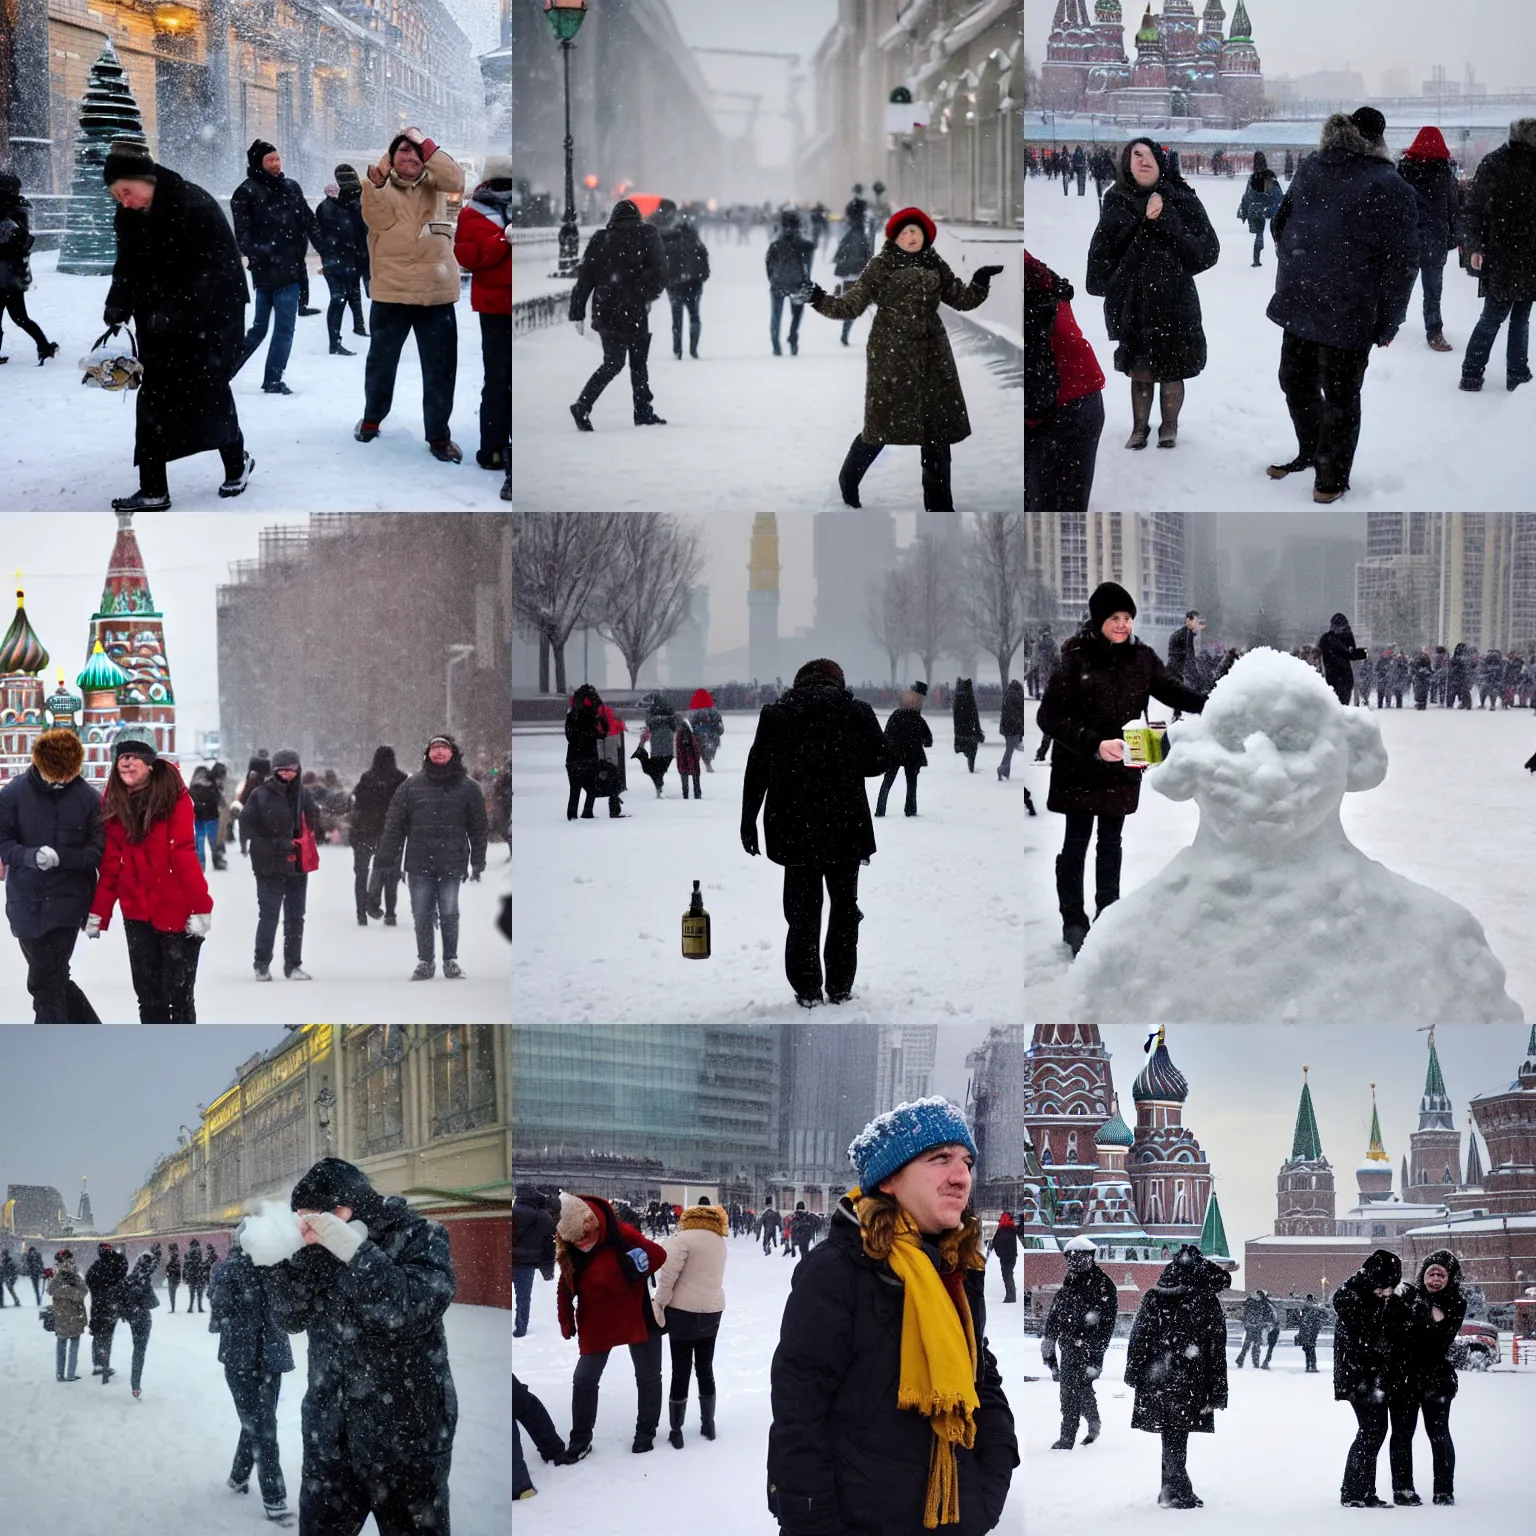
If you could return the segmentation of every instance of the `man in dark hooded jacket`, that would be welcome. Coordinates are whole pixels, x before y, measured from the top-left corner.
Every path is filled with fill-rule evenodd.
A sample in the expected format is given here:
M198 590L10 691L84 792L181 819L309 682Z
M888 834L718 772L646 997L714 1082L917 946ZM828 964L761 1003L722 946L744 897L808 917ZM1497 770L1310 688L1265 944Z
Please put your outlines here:
M1348 706L1354 690L1353 662L1366 660L1367 656L1365 649L1357 646L1347 616L1340 611L1332 616L1329 630L1319 638L1318 646L1323 665L1324 680L1337 696L1341 705Z
M517 1187L512 1212L513 1270L515 1301L514 1337L523 1337L527 1333L534 1276L542 1269L551 1274L554 1261L554 1239L557 1210L535 1185L524 1184Z
M118 1290L117 1306L120 1317L129 1327L132 1339L132 1352L130 1381L133 1398L138 1399L141 1395L142 1373L152 1326L151 1310L160 1305L154 1284L154 1274L160 1263L160 1246L156 1243L152 1249L141 1254Z
M433 735L423 754L422 769L408 778L392 797L376 860L389 869L404 863L418 948L418 963L411 980L431 979L435 971L433 922L442 929L443 975L451 980L464 976L457 960L460 887L466 876L477 882L483 873L487 854L488 821L482 789L466 772L458 744L449 734Z
M44 1268L43 1261L35 1246L28 1245L25 1249L22 1261L22 1270L32 1282L34 1289L35 1304L41 1305L41 1284Z
M1376 1462L1388 1432L1390 1372L1389 1347L1389 1312L1403 1271L1399 1257L1387 1250L1375 1250L1332 1297L1337 1320L1334 1345L1334 1399L1351 1403L1357 1418L1357 1433L1348 1454L1341 1490L1341 1503L1347 1507L1386 1507L1376 1493Z
M744 774L740 835L746 853L758 856L757 817L762 810L768 859L784 867L783 904L787 925L785 972L798 1002L807 1008L822 1002L823 960L820 944L824 886L830 906L824 949L826 1001L838 1004L848 999L856 976L859 912L857 894L859 865L877 849L863 779L885 773L885 739L871 707L851 695L837 662L822 658L808 662L797 671L792 688L762 710Z
M773 354L781 356L780 333L783 306L786 300L790 301L791 317L787 341L791 355L798 354L798 337L804 305L794 297L810 282L811 266L817 245L802 234L797 210L789 207L780 213L780 231L767 248L765 266L770 288L770 332Z
M1494 149L1482 161L1466 195L1462 223L1469 264L1479 276L1484 309L1469 341L1462 368L1461 389L1477 392L1500 328L1507 318L1510 326L1506 354L1506 387L1510 391L1533 379L1529 361L1529 317L1536 297L1536 116L1512 122L1508 142Z
M679 211L672 199L663 199L652 221L661 234L665 252L667 291L672 317L672 341L674 357L680 360L682 356L683 317L686 308L689 318L689 354L697 360L701 331L700 302L703 284L711 277L708 250L687 214Z
M1066 1450L1073 1448L1080 1419L1088 1422L1084 1444L1093 1443L1099 1436L1101 1424L1093 1383L1101 1373L1104 1355L1113 1333L1118 1312L1118 1299L1114 1282L1096 1263L1096 1244L1081 1234L1064 1244L1067 1272L1047 1314L1042 1343L1042 1358L1060 1384L1061 1435L1051 1448Z
M308 872L303 866L301 838L306 823L317 844L323 836L320 807L312 791L302 785L300 756L294 749L280 749L272 756L272 776L257 786L246 799L241 817L242 833L249 838L251 867L256 880L259 913L255 939L254 968L258 981L269 981L279 915L283 920L285 978L309 981L310 975L301 968Z
M93 1375L102 1375L104 1386L115 1373L109 1367L114 1330L119 1319L119 1290L128 1274L127 1257L106 1242L98 1244L98 1257L88 1268L84 1277L91 1302L89 1329L92 1336Z
M282 379L289 358L306 268L307 249L314 235L315 218L298 183L283 173L281 155L274 145L258 137L247 150L248 177L232 194L230 206L237 244L248 265L256 298L251 327L245 337L243 364L260 346L272 320L273 333L267 356L263 391L270 394L292 394Z
M1317 1304L1314 1294L1307 1292L1297 1326L1297 1345L1302 1350L1305 1361L1304 1373L1317 1373L1316 1352L1317 1340L1328 1317L1327 1309Z
M339 1158L322 1158L299 1180L290 1197L306 1247L265 1272L272 1317L286 1332L308 1334L308 1387L303 1406L304 1446L299 1523L306 1536L355 1536L371 1511L382 1533L449 1530L449 1466L457 1417L457 1402L442 1319L457 1289L445 1228L413 1213L403 1198L380 1196L359 1168Z
M326 196L314 209L314 228L311 239L322 260L321 270L329 289L327 323L331 355L356 355L341 344L341 322L345 311L350 305L354 336L367 337L362 308L362 286L368 283L368 230L361 211L361 179L352 165L344 162L335 166L335 182L326 188Z
M351 794L350 837L354 861L354 893L359 926L366 926L370 907L377 908L383 897L383 920L386 926L395 926L399 875L397 869L378 865L375 857L393 795L408 776L398 768L393 745L379 745L375 750L371 767L360 776ZM374 866L378 889L374 890L370 884L370 865Z
M1452 1355L1467 1309L1460 1262L1449 1249L1432 1251L1421 1262L1414 1285L1401 1288L1389 1304L1388 1331L1390 1444L1389 1457L1395 1505L1412 1506L1423 1503L1414 1488L1413 1441L1420 1414L1432 1449L1434 1504L1454 1504L1455 1453L1449 1429L1450 1406L1458 1390L1458 1372Z
M592 297L592 324L603 344L603 360L570 408L579 430L592 431L590 413L598 397L629 361L635 425L666 424L654 411L648 378L649 306L665 291L667 279L666 255L659 229L643 222L636 204L623 198L611 210L608 226L592 235L581 262L570 300L569 319L580 327L584 322L588 297Z
M1276 1311L1266 1292L1260 1289L1245 1298L1242 1313L1244 1340L1236 1360L1236 1367L1242 1369L1246 1354L1251 1350L1254 1368L1268 1368L1260 1366L1260 1354L1270 1330L1276 1327L1278 1320Z

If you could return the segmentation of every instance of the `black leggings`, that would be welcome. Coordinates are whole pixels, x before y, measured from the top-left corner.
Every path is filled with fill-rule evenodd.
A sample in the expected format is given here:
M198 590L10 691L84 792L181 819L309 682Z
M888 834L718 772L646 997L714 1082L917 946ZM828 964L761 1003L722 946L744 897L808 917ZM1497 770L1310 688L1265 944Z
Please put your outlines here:
M671 1370L669 1396L672 1401L684 1401L688 1398L691 1370L696 1368L700 1398L714 1397L716 1389L712 1363L717 1336L689 1340L670 1336Z
M1351 1401L1357 1420L1357 1433L1348 1453L1343 1483L1341 1487L1341 1498L1346 1501L1375 1496L1377 1458L1388 1433L1389 1411L1386 1403L1367 1399Z
M1060 910L1064 919L1086 920L1083 890L1087 850L1093 835L1095 816L1091 813L1067 813L1063 848L1057 864ZM1119 898L1124 815L1099 815L1096 853L1096 907L1100 911Z
M1391 1431L1389 1458L1394 1492L1414 1490L1413 1443L1417 1422L1421 1412L1431 1449L1433 1468L1433 1494L1454 1494L1455 1451L1448 1425L1451 1400L1447 1398L1394 1397L1389 1404Z
M39 325L29 317L23 292L19 290L6 290L0 297L0 309L33 340L40 350L49 346L48 339Z
M165 460L141 457L139 461L140 490L149 495L168 495L167 464ZM245 447L242 433L233 443L221 446L218 450L220 454L227 479L239 478L244 468Z

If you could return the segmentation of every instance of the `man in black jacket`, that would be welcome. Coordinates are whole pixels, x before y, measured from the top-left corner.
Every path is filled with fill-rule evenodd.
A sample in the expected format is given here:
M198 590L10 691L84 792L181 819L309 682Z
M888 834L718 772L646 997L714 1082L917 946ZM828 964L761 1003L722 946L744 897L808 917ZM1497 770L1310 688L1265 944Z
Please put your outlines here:
M1062 1429L1052 1449L1073 1449L1080 1419L1087 1419L1086 1446L1099 1437L1101 1423L1093 1383L1101 1373L1104 1355L1115 1327L1119 1303L1114 1283L1096 1263L1096 1247L1091 1239L1080 1235L1065 1243L1067 1273L1050 1307L1044 1330L1042 1357L1060 1384Z
M571 410L579 431L591 431L590 411L605 387L629 362L635 425L666 424L652 409L653 397L648 384L649 306L665 291L667 278L666 255L659 230L643 222L635 204L624 198L614 205L607 227L594 233L584 253L570 300L569 319L580 328L584 323L588 296L592 297L592 324L603 344L603 362L589 379Z
M302 867L301 838L305 823L318 844L321 834L320 808L312 792L301 784L299 754L291 749L281 749L272 756L272 775L250 792L241 814L242 834L249 837L251 866L257 885L258 915L254 953L256 980L269 981L279 916L283 919L285 978L309 981L310 975L301 968L308 872Z
M1009 1304L1017 1302L1014 1274L1017 1261L1018 1245L1018 1232L1010 1212L1005 1211L1000 1214L999 1222L989 1246L991 1251L998 1259L1004 1286L1004 1303Z
M457 980L464 974L457 960L460 887L466 876L478 882L486 864L489 822L480 786L466 772L457 742L447 733L432 736L423 755L423 767L395 791L390 803L375 862L385 868L399 867L403 859L417 941L418 962L411 980L429 980L435 973L434 922L441 929L444 977Z
M689 353L696 360L701 333L700 302L703 284L711 277L708 250L688 216L678 211L671 199L663 199L652 219L661 234L665 251L667 292L672 314L672 338L674 357L681 360L683 315L686 307L689 318Z
M341 323L345 309L350 306L353 321L352 335L367 337L362 308L362 289L369 281L368 232L361 210L361 182L357 171L345 161L335 167L335 182L326 186L326 196L314 211L314 227L311 240L321 257L321 270L330 292L327 316L330 354L348 356L356 355L341 343Z
M890 790L899 771L904 774L906 787L904 815L911 818L917 815L917 782L920 771L927 764L926 749L934 745L931 730L921 712L927 693L927 683L920 680L901 695L898 706L887 719L884 730L887 765L878 795L874 816L885 816Z
M816 243L802 236L798 212L791 208L781 211L779 233L769 245L764 260L770 287L770 332L773 354L781 356L780 333L783 305L788 298L791 311L788 344L791 355L797 355L799 330L805 304L795 298L811 282L811 268Z
M110 1367L110 1357L114 1331L120 1315L118 1306L119 1290L128 1274L128 1263L124 1253L113 1249L110 1243L98 1243L98 1257L88 1268L84 1277L91 1302L89 1329L92 1336L93 1375L101 1375L105 1386L114 1374Z
M395 926L399 869L377 865L375 858L392 796L408 776L398 768L393 745L378 745L375 750L371 767L360 776L351 794L350 838L354 862L354 895L359 926L366 926L370 908L377 908L383 898L382 915L385 926ZM372 877L378 888L370 884L370 865L374 865Z
M33 1245L29 1245L25 1248L22 1263L22 1270L32 1282L34 1289L35 1304L41 1306L41 1286L44 1267L41 1256Z
M293 394L282 378L290 353L306 265L307 250L314 233L315 219L300 185L283 173L280 153L270 142L257 138L247 151L248 176L231 196L231 211L238 247L247 260L256 298L251 327L245 338L243 363L258 349L273 320L273 334L266 361L263 391L270 394Z
M886 768L885 740L870 705L852 697L837 662L819 658L800 667L792 686L776 702L763 707L744 775L740 836L747 854L758 856L757 817L762 810L767 856L784 867L783 904L788 927L785 951L785 973L801 1006L810 1007L822 1002L823 960L820 941L824 885L830 906L824 952L826 1001L838 1004L848 999L856 976L859 912L857 894L859 865L873 856L876 846L863 778L882 775Z
M292 1257L267 1269L266 1287L273 1318L286 1332L308 1334L308 1387L303 1407L304 1443L299 1526L306 1536L355 1536L371 1511L383 1533L449 1530L449 1467L457 1418L457 1402L442 1319L457 1289L445 1228L412 1212L404 1198L380 1196L359 1168L339 1158L322 1158L301 1178L289 1197L306 1247Z
M1307 1292L1297 1327L1297 1345L1302 1350L1305 1361L1304 1373L1317 1373L1316 1352L1317 1339L1328 1316L1327 1310L1316 1303L1315 1295Z
M1334 1343L1334 1399L1351 1403L1357 1418L1357 1434L1348 1453L1341 1489L1341 1503L1347 1507L1386 1507L1375 1491L1377 1458L1388 1433L1391 1378L1388 1333L1389 1308L1403 1273L1400 1258L1388 1250L1377 1250L1367 1257L1360 1268L1333 1296L1333 1307L1337 1318Z
M90 1003L69 973L75 942L88 917L105 844L99 796L80 776L85 754L78 737L71 730L57 729L42 732L34 744L30 769L0 787L0 863L5 869L6 918L27 962L27 986L33 1001L35 1023L100 1023Z
M541 1270L553 1271L556 1214L541 1191L533 1184L522 1184L517 1188L512 1210L513 1277L515 1301L514 1337L523 1337L527 1333L534 1276Z
M1510 326L1506 354L1506 386L1510 392L1533 379L1529 363L1529 334L1531 310L1536 297L1536 116L1512 122L1508 141L1483 158L1467 194L1462 219L1469 264L1478 275L1485 308L1469 340L1459 388L1473 392L1478 391L1499 330L1507 318Z
M1342 705L1348 707L1354 690L1353 662L1366 660L1366 649L1357 646L1347 616L1339 611L1331 617L1329 631L1319 638L1318 646L1323 665L1324 679L1333 690Z

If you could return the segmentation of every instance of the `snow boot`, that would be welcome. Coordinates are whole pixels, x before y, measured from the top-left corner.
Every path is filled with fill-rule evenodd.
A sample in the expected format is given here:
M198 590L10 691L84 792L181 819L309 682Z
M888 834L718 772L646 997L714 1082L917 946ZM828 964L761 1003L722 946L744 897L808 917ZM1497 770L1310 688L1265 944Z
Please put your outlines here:
M435 963L430 960L418 961L410 979L416 981L431 979L435 973Z
M1312 498L1315 503L1327 505L1336 502L1342 498L1345 493L1344 489L1328 491L1315 487Z
M668 1401L668 1408L670 1428L668 1442L672 1447L680 1449L684 1447L683 1427L687 1406L687 1400L673 1400Z
M168 493L152 494L141 490L128 497L114 499L111 504L114 511L122 512L165 511L171 509L171 500Z
M1432 1504L1440 1506L1452 1506L1455 1502L1453 1493L1447 1492L1442 1492L1440 1493L1435 1493L1432 1498Z
M840 1005L851 998L851 991L829 991L825 994L827 1003L831 1005Z
M329 355L355 356L356 352L343 346L339 338L332 338L329 347Z
M513 498L510 466L504 478L499 495L500 500L510 503Z
M1052 1444L1050 1448L1054 1450L1066 1450L1070 1451L1074 1445L1074 1441L1064 1435Z
M1472 375L1464 373L1461 378L1459 385L1460 390L1466 392L1481 392L1483 385L1483 379L1481 375Z
M380 427L378 423L360 420L354 430L354 437L357 442L366 443L376 439L380 434Z
M822 1005L823 999L820 993L814 994L805 994L795 993L795 1000L798 1006L809 1009Z
M241 472L236 476L226 478L220 485L218 493L221 498L231 498L242 494L248 485L250 475L254 468L254 459L249 453L244 452Z
M301 981L308 981L312 979L311 974L305 971L302 967L297 965L291 968L285 967L285 979Z
M863 441L862 434L853 439L838 475L838 485L845 505L856 508L860 507L859 487L863 477L880 452L880 446L873 447Z
M59 344L55 342L45 342L38 345L38 366L42 366L49 360L56 356L59 350Z
M1427 344L1433 350L1443 353L1447 353L1454 350L1452 346L1445 338L1442 331L1437 330L1427 335Z
M1099 1438L1101 1431L1101 1422L1097 1420L1089 1420L1087 1426L1087 1432L1083 1440L1084 1446L1093 1443Z
M254 968L255 979L259 982L270 982L272 978L269 967L265 965L256 965Z
M1396 1506L1403 1507L1421 1506L1423 1502L1414 1490L1410 1489L1402 1490L1395 1489L1393 1493L1393 1501Z
M657 425L667 425L666 419L662 418L651 409L647 408L646 410L635 414L633 419L636 426Z
M1506 382L1507 391L1514 392L1520 385L1532 382L1533 376L1532 371L1528 368L1520 372L1508 374Z
M1314 460L1306 455L1299 455L1288 463L1269 465L1266 471L1269 478L1277 480L1283 479L1290 474L1304 471L1315 467Z
M585 432L594 432L590 419L590 408L578 402L569 407L578 430Z
M262 392L271 394L290 396L295 393L284 381L279 380L271 383L263 383Z
M654 1449L655 1430L654 1426L647 1428L637 1423L634 1439L631 1448L633 1454L640 1454L649 1452Z
M457 464L462 462L462 450L449 437L433 441L428 443L429 451L433 457L441 462Z
M1027 788L1023 790L1025 810L1029 816L1033 817L1037 816L1037 811L1031 795Z
M700 1411L701 1434L707 1439L712 1441L716 1438L715 1417L716 1397L712 1395L707 1396L701 1395L699 1399Z
M456 959L445 958L443 962L443 973L446 979L463 979L464 973Z
M311 317L321 313L320 309L306 305L301 305L297 312L298 316L303 317Z

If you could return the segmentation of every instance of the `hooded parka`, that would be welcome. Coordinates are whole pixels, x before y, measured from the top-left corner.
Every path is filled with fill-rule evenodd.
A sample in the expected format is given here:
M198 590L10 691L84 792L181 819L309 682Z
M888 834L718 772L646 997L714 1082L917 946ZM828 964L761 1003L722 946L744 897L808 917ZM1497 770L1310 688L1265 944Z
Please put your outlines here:
M14 936L31 940L57 928L82 928L89 914L106 843L98 793L80 775L84 752L72 731L44 732L33 745L31 767L0 786L0 863L5 870L6 915ZM58 855L58 865L46 871L37 866L37 852L47 846Z
M1374 1294L1378 1288L1395 1287L1401 1278L1401 1260L1387 1250L1376 1250L1333 1296L1333 1306L1337 1318L1333 1351L1335 1399L1364 1404L1385 1404L1391 1377L1388 1339L1389 1317L1397 1297L1384 1298Z
M659 229L642 221L637 206L622 198L610 213L608 226L593 233L583 254L569 306L568 317L575 322L584 319L589 295L592 300L592 326L596 332L633 342L649 334L648 307L664 293L667 280L666 254Z
M381 838L389 805L395 793L408 776L397 764L394 747L380 744L375 750L371 767L360 776L352 792L351 834L353 841L376 845Z
M1459 1383L1452 1352L1467 1311L1460 1260L1449 1250L1437 1250L1427 1255L1419 1266L1415 1282L1391 1300L1388 1323L1389 1397L1405 1395L1421 1403L1427 1399L1448 1401L1456 1395ZM1436 1293L1426 1289L1423 1276L1431 1265L1442 1265L1450 1275L1447 1285ZM1438 1322L1433 1316L1433 1308L1444 1314Z
M1228 1406L1225 1318L1217 1296L1231 1285L1230 1272L1187 1250L1166 1266L1155 1285L1143 1298L1128 1343L1125 1382L1136 1390L1131 1427L1152 1432L1173 1429L1214 1432L1214 1411Z
M931 730L922 713L923 696L913 689L901 692L898 707L887 718L884 730L887 767L908 768L922 768L928 764L925 749L934 746Z
M231 1370L257 1378L265 1374L287 1372L296 1368L288 1333L276 1322L268 1296L268 1279L273 1271L258 1267L242 1249L234 1245L225 1260L217 1265L208 1287L209 1331L219 1335L217 1360Z
M1511 125L1511 139L1485 156L1466 194L1462 220L1468 253L1481 252L1484 258L1480 287L1497 302L1536 302L1536 118L1524 118Z

